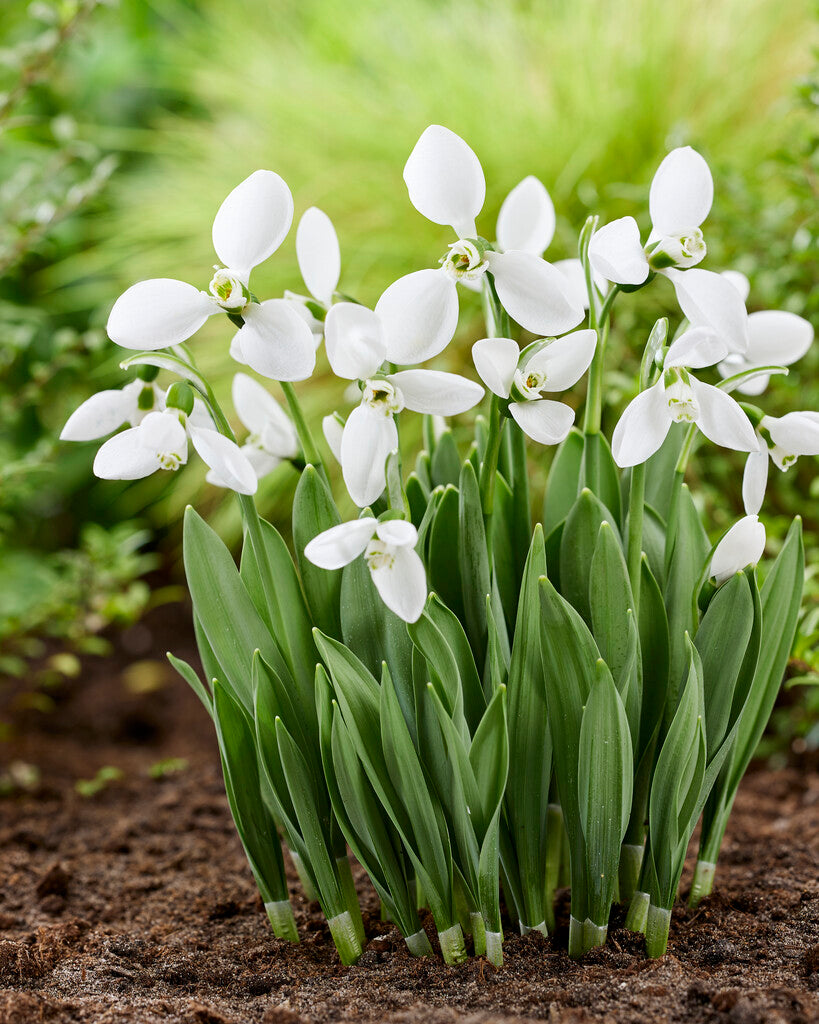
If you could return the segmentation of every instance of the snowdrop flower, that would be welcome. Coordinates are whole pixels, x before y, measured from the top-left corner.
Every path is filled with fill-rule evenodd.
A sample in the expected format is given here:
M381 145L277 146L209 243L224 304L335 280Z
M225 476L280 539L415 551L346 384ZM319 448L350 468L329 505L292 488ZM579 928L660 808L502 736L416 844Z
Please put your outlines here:
M703 434L715 443L734 450L756 452L759 448L751 422L736 401L723 390L700 381L688 371L692 368L700 368L712 365L725 356L727 343L723 337L707 328L692 328L675 341L666 352L661 377L654 385L637 395L627 407L615 428L612 439L612 450L615 461L621 468L633 466L644 462L659 449L674 422L695 423Z
M388 355L387 330L378 313L356 303L342 302L332 305L325 322L326 352L334 373L341 378L362 382L360 405L351 412L343 428L339 449L343 477L350 496L359 507L365 507L377 499L385 488L385 462L390 453L398 447L398 435L393 416L405 408L421 413L449 416L464 412L478 403L485 392L481 386L458 375L432 370L412 369L381 375L380 370Z
M516 342L506 338L489 338L480 340L473 345L472 354L477 371L488 388L500 398L513 398L508 407L509 412L521 428L530 438L543 444L557 444L566 437L574 421L575 411L564 403L541 397L543 393L556 393L565 391L572 387L588 369L596 348L596 332L582 329L557 339L544 339L528 347L522 354Z
M79 406L69 418L60 435L60 439L79 442L99 439L126 425L136 428L149 413L164 409L164 392L152 381L148 382L137 378L119 390L106 390L93 395Z
M561 334L580 324L584 312L569 296L563 276L548 263L528 250L494 251L477 234L475 220L485 201L485 179L478 157L461 138L442 126L432 125L421 135L404 167L404 178L411 202L420 213L433 223L452 226L456 238L441 261L441 268L417 271L395 281L380 297L375 309L383 321L389 361L404 364L421 362L441 352L453 337L458 317L457 281L476 282L488 272L493 276L498 297L509 315L525 329L541 334ZM532 186L527 184L504 214L500 232L504 239L536 246L546 235L542 224L525 240L519 222L519 205L528 206Z
M805 319L792 312L770 310L751 313L747 318L748 334L747 348L741 352L730 352L718 367L719 374L725 378L754 367L768 365L790 365L803 357L811 346L814 334L812 325ZM744 394L756 396L764 392L770 380L770 374L763 374L739 385L737 390Z
M311 376L315 363L315 347L307 323L285 299L252 302L249 286L250 271L276 251L289 231L293 214L293 199L285 181L272 171L258 169L233 190L222 203L213 222L213 246L223 266L217 266L207 293L175 279L153 279L136 283L117 299L109 317L107 329L112 341L126 348L155 350L179 344L193 335L214 314L225 312L244 321L231 349L260 374L279 380L301 380Z
M819 455L819 413L807 411L790 412L782 417L762 416L756 431L759 444L759 451L751 453L746 462L743 479L743 498L746 513L758 514L763 501L768 478L769 458L781 471L787 471L800 455Z
M195 418L192 394L175 384L168 392L166 409L148 413L139 424L113 436L100 447L93 464L94 473L102 479L115 480L141 479L160 469L175 471L187 462L189 438L202 459L216 475L221 485L243 494L254 494L257 488L256 474L247 458L235 443L215 430L200 426Z
M250 433L240 449L252 467L258 480L272 472L283 460L295 458L300 451L294 426L275 398L257 381L243 373L238 373L233 377L232 394L234 408L239 419ZM216 470L211 470L205 479L218 486L230 486L221 479Z
M385 605L405 622L416 622L423 610L427 595L426 575L422 560L414 549L418 541L417 531L411 523L396 519L380 522L369 516L357 520L341 524L320 534L305 546L305 555L313 564L328 570L338 569L348 564L361 555L365 558L373 581Z
M756 514L744 516L728 530L716 547L712 558L709 574L718 584L724 582L736 573L741 571L747 566L755 566L763 556L766 540L766 531Z

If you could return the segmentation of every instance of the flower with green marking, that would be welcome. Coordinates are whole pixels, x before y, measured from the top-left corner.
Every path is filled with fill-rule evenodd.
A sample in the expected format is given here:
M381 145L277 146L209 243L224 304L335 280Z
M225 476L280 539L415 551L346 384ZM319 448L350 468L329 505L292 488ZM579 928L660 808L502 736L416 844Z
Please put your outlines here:
M439 261L447 274L455 281L467 281L474 282L480 279L489 267L489 263L485 256L486 248L480 239L460 239L449 245L447 254Z
M60 440L77 441L95 440L106 436L125 425L137 427L149 413L163 410L165 403L165 394L153 380L147 381L138 378L120 389L104 390L93 395L79 406L68 419L60 435Z
M743 478L743 498L745 511L750 514L758 513L763 502L768 479L769 461L774 463L781 471L786 471L803 455L819 456L819 413L808 411L795 411L781 417L761 416L756 429L760 450L750 454L746 462Z

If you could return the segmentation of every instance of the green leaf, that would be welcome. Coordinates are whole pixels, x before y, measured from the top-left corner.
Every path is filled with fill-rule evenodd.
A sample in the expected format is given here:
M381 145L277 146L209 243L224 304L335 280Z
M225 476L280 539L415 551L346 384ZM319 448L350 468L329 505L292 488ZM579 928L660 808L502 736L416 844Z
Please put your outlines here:
M591 580L591 566L601 525L605 521L614 526L613 515L588 488L584 488L567 517L560 544L560 571L561 593L581 615L587 624L591 625L591 611L589 599L589 591Z
M426 512L431 492L420 479L417 473L413 472L408 476L405 489L410 512L410 519L417 529L420 525Z
M460 477L461 467L461 460L451 430L447 429L443 431L435 443L431 458L431 482L433 487L450 485L457 486Z
M646 483L645 496L646 504L652 506L665 521L668 517L676 466L682 447L687 429L686 424L673 424L661 448L646 461Z
M459 503L458 558L460 569L465 628L478 666L484 666L487 647L487 632L486 599L490 592L490 572L480 492L476 475L471 463L465 462L460 475Z
M565 439L559 446L551 465L547 479L543 513L543 529L546 536L567 517L579 495L584 443L583 435L577 428L573 428Z
M452 611L441 602L437 595L430 594L424 613L444 638L457 664L463 703L463 711L471 734L473 734L485 710L486 701L472 651L461 623Z
M515 525L516 507L513 493L503 477L498 472L495 482L494 511L491 519L493 576L497 585L506 623L510 633L514 627L520 583L518 576L518 554L515 537Z
M307 465L301 475L294 495L292 517L294 546L296 551L299 570L308 606L313 623L325 633L337 639L341 638L340 602L341 574L322 569L312 564L304 555L305 546L318 534L339 524L341 519L328 486L321 474L315 467Z
M644 556L641 567L641 598L639 614L639 633L643 680L640 736L638 748L641 752L647 749L658 722L662 721L667 698L669 671L669 631L664 602L657 582Z
M500 806L506 786L509 763L509 747L506 714L506 687L500 686L488 706L469 749L469 762L473 770L480 801L478 808L471 808L473 824L478 838L482 840Z
M615 463L606 437L600 433L584 434L584 444L581 477L585 488L589 489L610 512L614 518L612 525L619 527L622 521L619 471Z
M459 559L460 544L459 537L459 496L457 488L453 486L447 486L440 500L432 525L429 541L428 572L431 589L438 594L443 602L457 617L462 623L466 621L463 599L463 592Z
M626 565L621 546L611 525L605 522L600 525L590 567L589 592L590 618L594 637L601 654L616 680L620 679L629 659L629 639L628 612L633 609L634 603Z
M166 655L171 665L188 684L202 703L211 718L213 718L213 699L210 690L201 680L193 668L185 661L176 657L169 651Z

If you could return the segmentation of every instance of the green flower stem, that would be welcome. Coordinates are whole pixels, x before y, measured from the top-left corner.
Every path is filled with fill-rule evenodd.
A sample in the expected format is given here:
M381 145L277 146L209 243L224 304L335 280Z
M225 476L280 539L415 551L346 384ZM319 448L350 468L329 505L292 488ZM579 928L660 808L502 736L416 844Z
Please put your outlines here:
M652 903L648 908L645 932L647 953L650 958L662 957L666 952L669 934L671 911L665 908L659 907Z
M342 894L349 913L354 925L359 944L363 947L366 941L361 911L348 857L346 855L336 859L336 866Z
M642 568L641 564L645 495L646 463L642 463L632 467L629 495L627 558L628 573L632 591L635 619L639 616L640 591Z
M305 419L293 385L288 382L279 382L289 408L306 463L314 465L318 469L323 469L322 459L313 439L310 429Z
M345 911L327 920L330 932L342 963L346 966L353 964L361 957L362 949L356 930L355 924L349 912Z
M688 905L692 908L696 907L703 898L711 893L716 869L716 863L703 860L697 860L688 901Z
M456 923L438 934L438 938L443 958L446 964L450 965L465 961L467 957L462 930L460 924Z
M643 853L643 844L622 843L619 867L619 877L620 901L624 902L632 900L638 884L642 865Z
M272 901L265 903L265 909L274 934L279 938L285 939L291 942L298 943L299 939L292 908L289 899L279 901Z
M626 915L625 926L628 930L635 932L645 933L647 925L647 918L650 901L650 897L648 893L640 890L636 890L633 895L627 916Z

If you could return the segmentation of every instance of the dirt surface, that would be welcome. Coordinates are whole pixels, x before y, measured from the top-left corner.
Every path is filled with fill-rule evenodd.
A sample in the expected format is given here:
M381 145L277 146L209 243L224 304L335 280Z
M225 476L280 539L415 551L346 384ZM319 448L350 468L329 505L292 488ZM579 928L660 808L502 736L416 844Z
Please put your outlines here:
M316 904L306 903L294 879L291 889L302 942L293 946L271 936L227 808L210 721L192 694L158 658L166 647L192 658L190 631L184 609L165 609L123 636L113 659L87 661L83 675L58 693L54 712L31 710L19 688L0 683L1 718L14 726L0 749L0 764L25 781L29 764L39 767L39 783L0 800L0 1024L55 1022L210 1024L286 1024L345 1020L405 1024L484 1024L535 1019L560 1024L594 1022L725 1022L743 1024L819 1021L819 774L794 768L749 774L742 786L720 864L717 892L692 913L679 906L673 917L669 953L658 962L645 959L640 938L614 925L607 946L576 964L565 955L567 902L560 903L562 926L553 938L507 932L504 967L498 972L481 959L448 969L437 959L415 960L407 954L394 930L379 921L376 895L362 877L359 884L369 944L358 966L341 968ZM123 775L107 780L97 772L113 766Z

